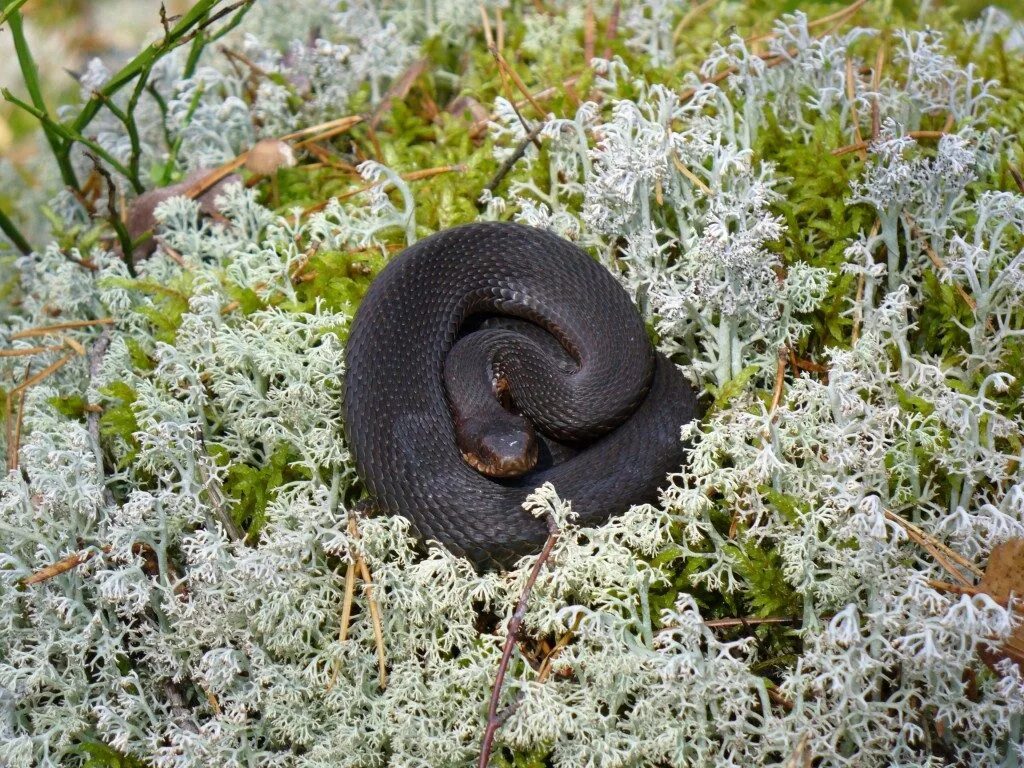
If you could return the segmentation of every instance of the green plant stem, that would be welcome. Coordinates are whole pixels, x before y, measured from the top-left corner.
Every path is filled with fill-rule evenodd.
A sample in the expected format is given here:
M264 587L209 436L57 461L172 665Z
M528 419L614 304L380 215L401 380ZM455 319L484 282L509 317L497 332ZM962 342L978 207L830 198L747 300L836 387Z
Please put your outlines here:
M7 3L3 11L0 11L0 24L2 24L29 0L12 0L11 2Z
M111 113L124 124L130 141L131 153L127 170L129 180L136 192L140 192L144 189L139 174L141 155L141 144L137 125L135 121L134 113L137 105L139 96L148 79L149 70L139 76L138 84L125 110L121 110L113 101L109 101L107 106Z
M5 7L4 16L8 20L24 84L35 110L30 110L40 121L52 152L58 164L63 182L74 189L78 190L78 182L70 162L69 150L53 127L56 123L50 119L42 93L37 67L25 37L21 13L17 10L18 0ZM9 92L4 90L5 99Z
M20 252L25 255L29 255L33 250L31 246L13 222L0 207L0 229Z
M108 221L116 233L121 249L122 257L131 276L135 277L133 243L130 235L116 208L115 200L117 193L116 185L109 173L100 163L97 157L87 153L95 165L97 172L103 177L107 184L107 195Z
M80 133L94 118L106 101L128 83L132 81L145 70L151 69L157 60L188 38L189 33L220 0L201 0L179 20L162 39L148 46L108 80L92 97L86 104L70 126L73 131Z
M0 89L0 93L5 100L19 107L33 115L39 120L44 129L64 139L66 144L62 145L68 147L77 142L87 147L106 162L115 170L131 182L136 192L142 192L143 188L137 181L133 182L129 170L101 146L97 143L85 137L66 126L53 120L48 114L17 98L7 89Z
M197 65L202 52L208 44L221 38L240 23L255 0L239 0L233 4L223 9L202 24L195 34L192 47L184 69L184 77L191 77ZM205 29L234 10L238 10L234 17L211 35L206 34Z

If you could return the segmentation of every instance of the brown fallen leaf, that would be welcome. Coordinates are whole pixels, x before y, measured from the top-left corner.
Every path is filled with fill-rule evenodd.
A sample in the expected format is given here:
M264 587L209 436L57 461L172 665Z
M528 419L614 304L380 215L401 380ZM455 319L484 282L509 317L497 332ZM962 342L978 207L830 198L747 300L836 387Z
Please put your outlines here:
M1012 594L1018 598L1024 598L1024 538L1012 539L997 546L991 552L988 564L978 584L979 590L988 594L996 600L1006 604ZM979 647L978 652L981 659L991 668L1004 658L1009 658L1024 670L1024 622L1018 624L1008 639L996 650Z
M197 169L189 174L179 183L165 187L154 189L141 195L131 202L127 209L126 225L128 233L133 241L138 240L148 232L149 236L134 247L132 256L133 262L148 258L156 248L157 242L153 235L157 225L154 212L159 203L174 196L185 195L188 188L212 172L207 169ZM216 197L223 193L224 187L231 183L241 182L241 178L235 174L230 174L215 184L197 198L202 214L211 215L217 212L214 202Z

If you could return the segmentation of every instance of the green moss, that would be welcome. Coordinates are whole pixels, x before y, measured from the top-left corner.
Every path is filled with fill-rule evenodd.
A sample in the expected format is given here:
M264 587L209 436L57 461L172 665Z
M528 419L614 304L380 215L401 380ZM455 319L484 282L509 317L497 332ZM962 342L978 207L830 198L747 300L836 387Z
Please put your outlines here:
M319 252L311 258L302 273L311 279L305 279L296 286L297 302L280 305L289 311L304 312L312 311L320 300L328 309L354 311L365 294L374 277L387 261L387 257L376 251L368 249L363 251L342 252L334 251Z
M81 421L85 419L87 401L80 395L71 395L67 396L50 398L47 402L51 405L59 412L68 418Z
M137 455L139 446L134 434L139 431L139 426L133 406L137 399L137 393L128 383L118 381L100 389L100 393L110 401L105 406L99 421L101 436L109 440L119 440L129 446L129 450L118 459L118 467L123 468L131 465Z
M276 496L277 489L285 483L308 478L308 473L296 470L293 465L299 458L287 445L281 444L257 466L245 464L233 464L228 468L223 489L233 501L232 518L246 533L247 542L255 544L266 521L266 508ZM209 451L219 465L229 461L229 454L222 446L211 445Z
M192 285L192 277L190 272L182 270L176 278L167 285L144 279L126 278L109 278L109 285L144 294L150 301L138 307L137 311L150 322L154 339L170 344L174 343L184 314L188 311Z
M71 751L85 761L81 763L81 768L146 768L146 763L134 757L121 753L94 737L89 737L81 739Z

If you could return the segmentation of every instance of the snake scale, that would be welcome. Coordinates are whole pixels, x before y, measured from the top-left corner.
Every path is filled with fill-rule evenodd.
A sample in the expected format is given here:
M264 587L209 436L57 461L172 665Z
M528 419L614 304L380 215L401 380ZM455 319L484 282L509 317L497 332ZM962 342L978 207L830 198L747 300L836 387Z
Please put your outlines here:
M684 452L679 428L696 416L696 396L671 361L653 350L638 312L611 274L579 247L549 232L512 223L475 223L442 231L407 248L380 271L357 310L346 346L345 429L359 475L382 512L407 517L421 537L436 540L482 569L510 567L519 557L538 551L548 535L546 524L521 508L527 493L550 481L562 499L570 500L580 526L596 525L638 503L654 501L668 474L681 468Z

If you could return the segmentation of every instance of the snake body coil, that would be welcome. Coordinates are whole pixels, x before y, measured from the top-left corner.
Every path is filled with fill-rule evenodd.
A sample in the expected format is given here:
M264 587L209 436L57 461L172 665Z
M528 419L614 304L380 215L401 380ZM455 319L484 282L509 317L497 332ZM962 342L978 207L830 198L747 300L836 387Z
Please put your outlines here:
M652 349L639 314L612 276L578 247L546 231L513 224L481 223L445 230L406 249L380 272L358 309L348 341L345 398L346 433L361 477L381 511L409 518L421 536L438 541L481 567L509 567L519 557L538 550L548 534L545 524L520 507L527 494L549 480L563 499L571 500L580 525L595 525L635 504L654 500L668 473L678 470L684 457L678 429L695 415L695 396L673 364ZM467 463L465 444L475 424L489 415L536 426L535 467L518 476L490 477ZM498 430L498 450L519 444L515 424L509 432ZM510 396L512 412L501 410L497 395Z

